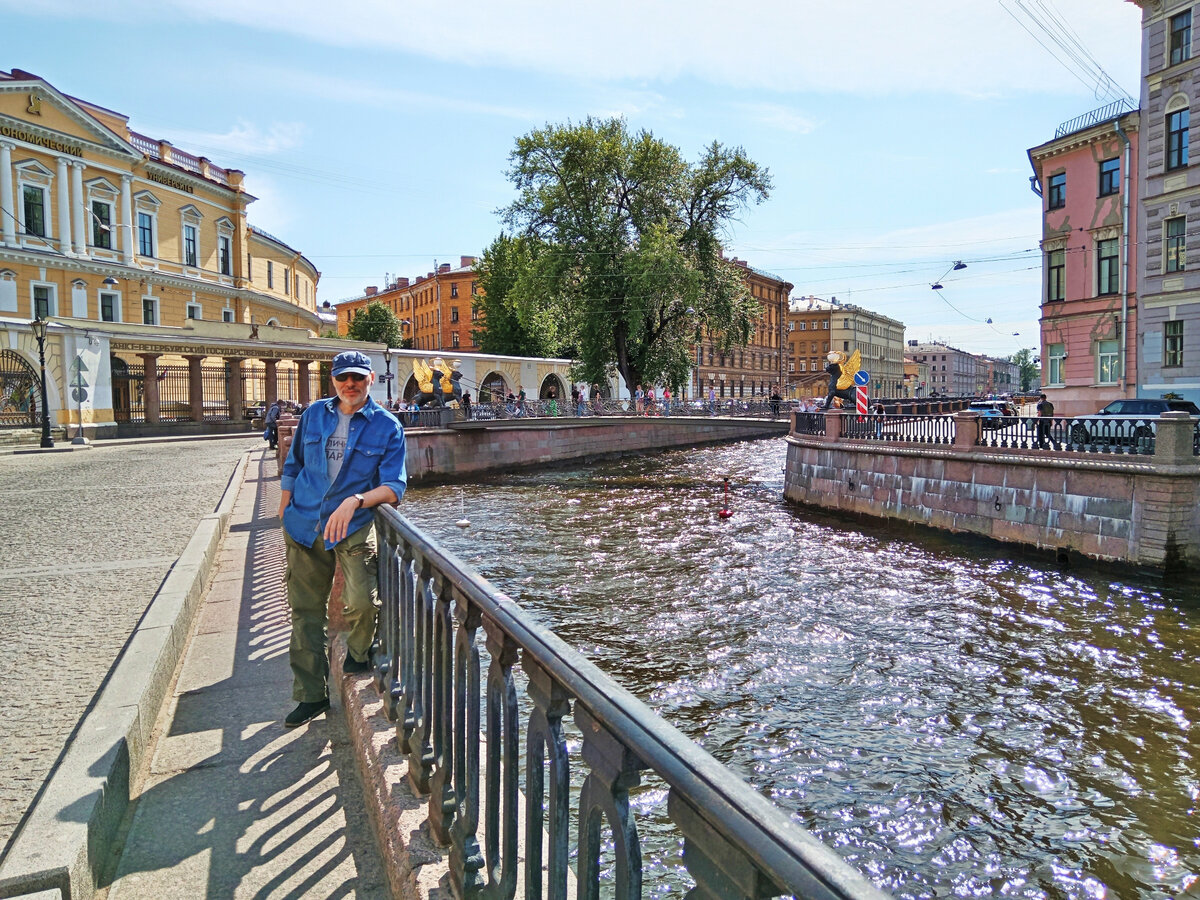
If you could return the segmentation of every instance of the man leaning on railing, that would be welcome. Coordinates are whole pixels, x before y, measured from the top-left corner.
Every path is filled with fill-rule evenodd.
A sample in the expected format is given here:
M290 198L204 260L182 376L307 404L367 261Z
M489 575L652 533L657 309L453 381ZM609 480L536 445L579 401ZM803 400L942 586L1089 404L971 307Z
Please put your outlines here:
M373 506L398 502L406 488L405 433L397 419L368 396L374 377L369 356L357 351L346 351L335 355L331 369L334 397L314 403L301 418L281 474L280 518L283 522L288 571L287 592L293 618L289 657L294 678L293 697L299 704L284 720L287 727L297 727L328 709L327 608L336 565L342 569L344 580L342 599L349 630L343 672L365 672L370 668L369 649L375 635L377 580Z

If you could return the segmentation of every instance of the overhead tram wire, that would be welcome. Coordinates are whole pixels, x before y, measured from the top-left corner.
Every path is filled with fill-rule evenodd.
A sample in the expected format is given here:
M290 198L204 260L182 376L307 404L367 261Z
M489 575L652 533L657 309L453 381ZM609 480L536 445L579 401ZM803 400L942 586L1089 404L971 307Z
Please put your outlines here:
M999 0L1001 7L1040 45L1073 76L1099 99L1132 100L1130 96L1103 68L1058 12L1050 8L1041 0L1037 0L1037 5L1042 8L1040 13L1027 4L1027 0L1012 0L1016 6L1046 38L1039 37L1008 5L1009 0ZM1061 54L1047 44L1047 40L1061 49Z

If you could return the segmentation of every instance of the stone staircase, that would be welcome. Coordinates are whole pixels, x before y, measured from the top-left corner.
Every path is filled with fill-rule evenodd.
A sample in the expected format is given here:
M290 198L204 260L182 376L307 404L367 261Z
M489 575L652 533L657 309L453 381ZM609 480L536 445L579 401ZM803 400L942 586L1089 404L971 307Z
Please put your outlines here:
M39 447L41 439L41 428L0 428L0 451L20 449L35 449ZM57 446L61 443L70 443L65 427L51 428L51 436Z

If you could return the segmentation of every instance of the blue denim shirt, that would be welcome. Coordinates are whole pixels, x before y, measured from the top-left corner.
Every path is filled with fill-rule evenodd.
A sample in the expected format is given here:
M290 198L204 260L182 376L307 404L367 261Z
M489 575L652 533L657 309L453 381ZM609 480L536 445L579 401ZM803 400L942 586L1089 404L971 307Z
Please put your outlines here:
M394 416L370 399L351 417L344 461L334 484L329 483L325 447L338 422L338 398L334 397L313 404L302 415L281 474L281 489L292 492L290 503L284 511L284 528L292 539L305 546L311 546L316 536L323 534L329 516L346 498L382 485L391 488L399 501L406 488L406 444L403 428ZM370 523L374 514L372 509L361 508L355 512L346 534L351 534ZM326 550L334 546L326 540Z

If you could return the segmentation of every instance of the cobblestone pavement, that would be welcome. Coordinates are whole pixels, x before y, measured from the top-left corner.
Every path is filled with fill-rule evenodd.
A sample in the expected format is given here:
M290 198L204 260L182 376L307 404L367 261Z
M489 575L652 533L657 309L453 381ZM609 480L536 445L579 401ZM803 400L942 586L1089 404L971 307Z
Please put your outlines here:
M213 512L243 451L264 445L260 439L227 439L150 444L98 445L84 452L0 456L0 528L8 537L0 579L0 632L5 635L6 651L0 655L0 753L6 777L0 779L0 847L4 847L151 599L193 534L201 517Z

